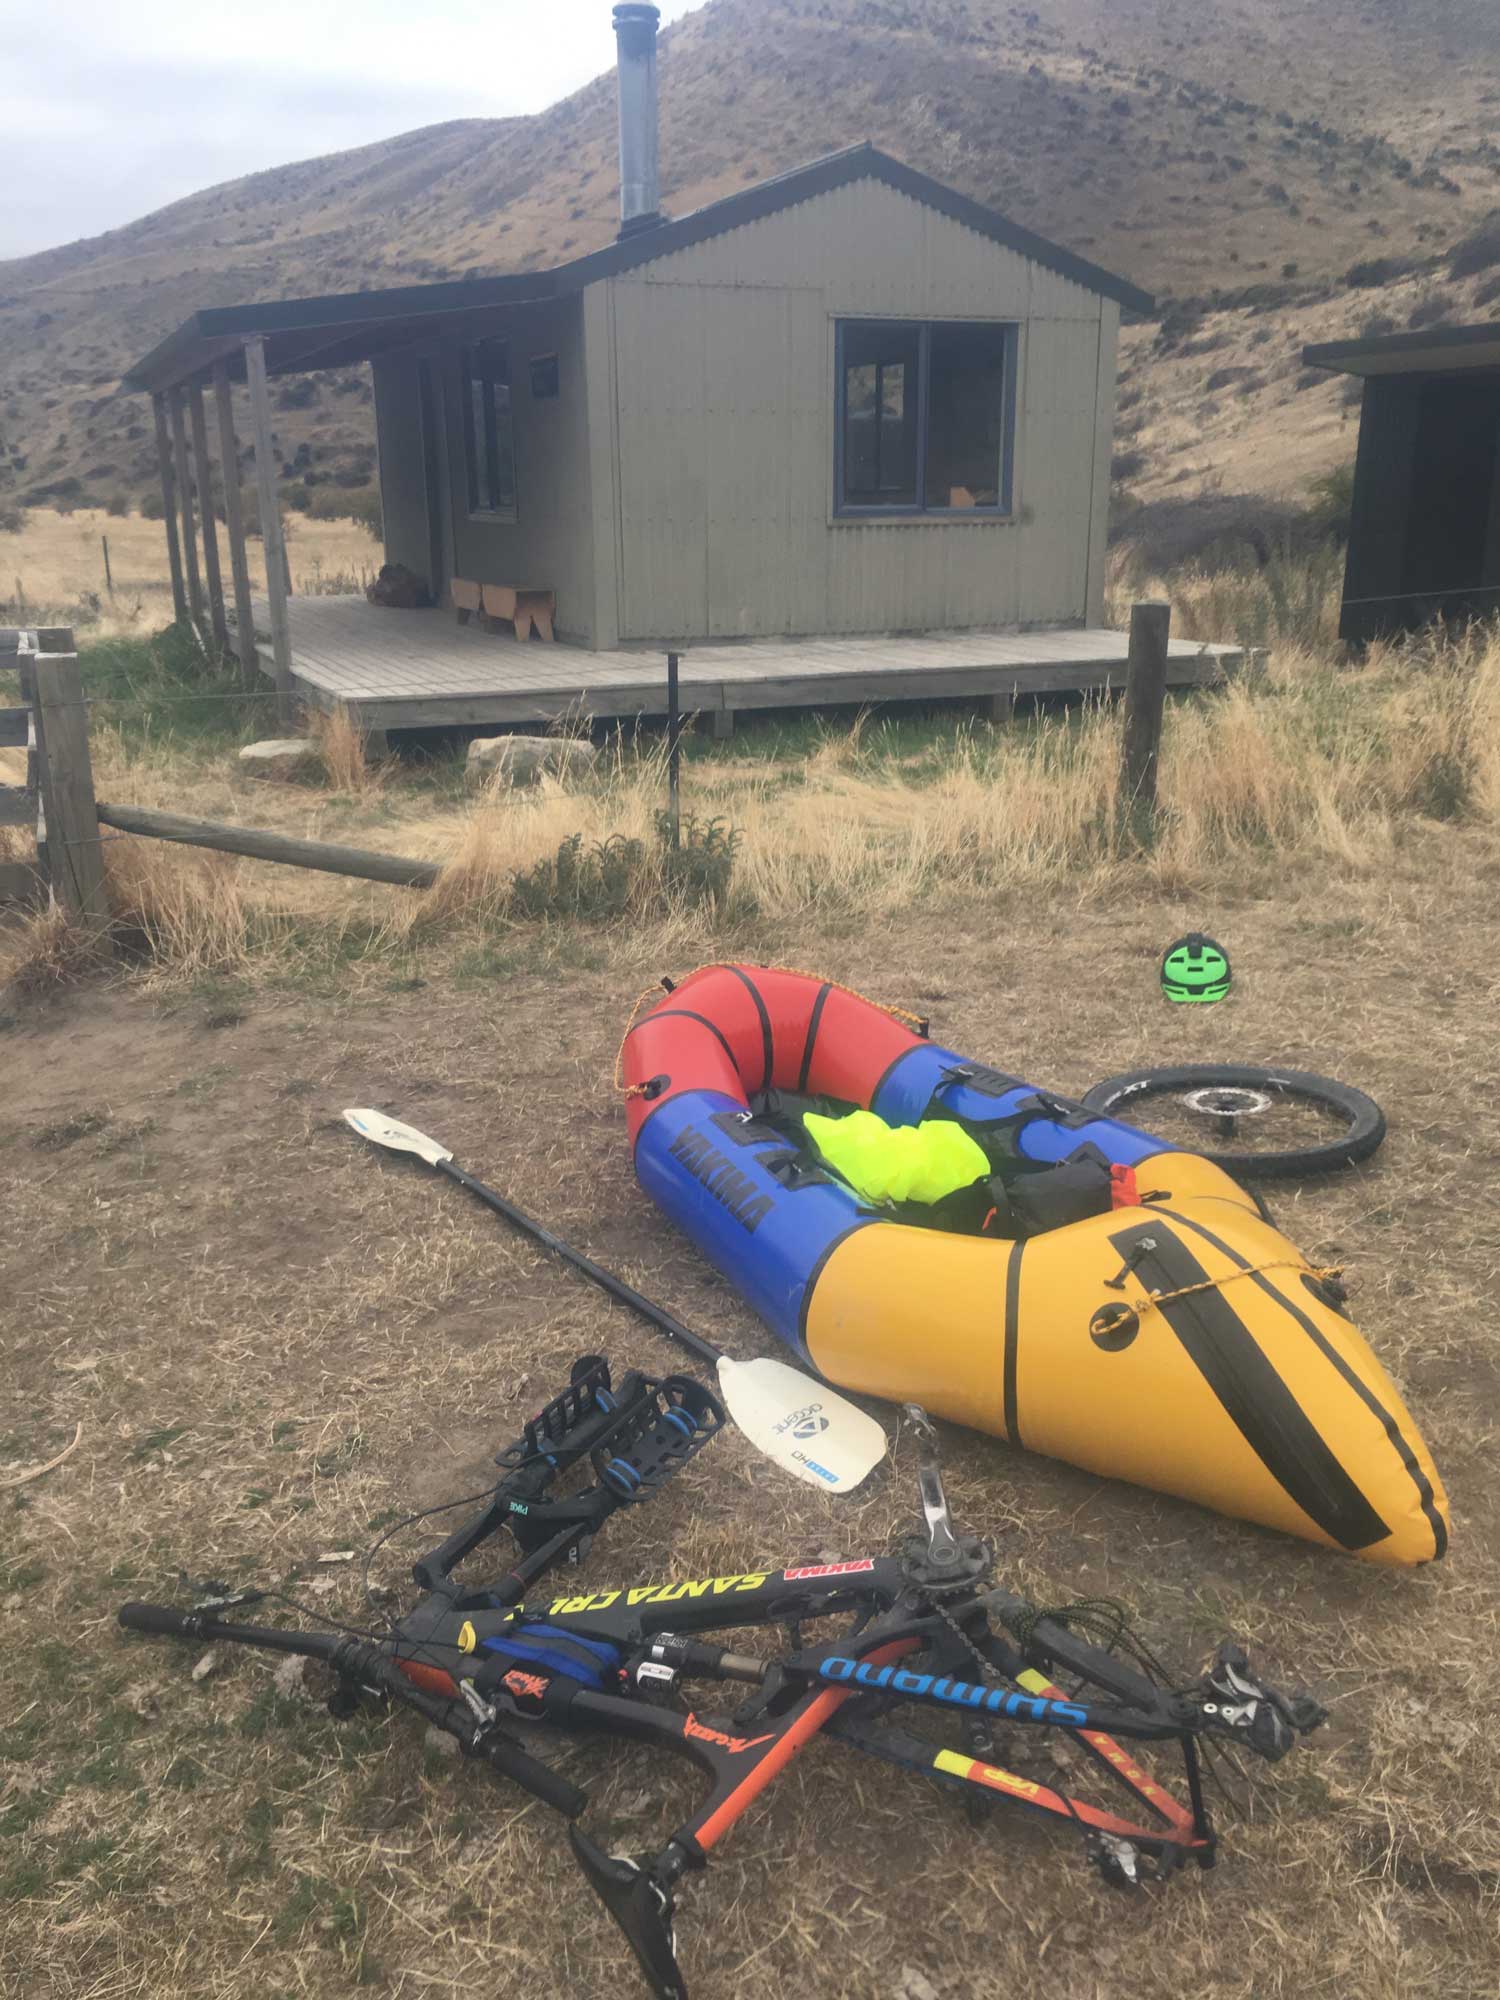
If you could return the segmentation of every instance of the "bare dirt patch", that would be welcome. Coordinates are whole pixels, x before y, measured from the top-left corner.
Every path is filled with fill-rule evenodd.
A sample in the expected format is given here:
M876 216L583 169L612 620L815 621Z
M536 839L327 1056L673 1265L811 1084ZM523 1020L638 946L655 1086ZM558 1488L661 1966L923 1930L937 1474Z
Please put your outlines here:
M425 1750L406 1719L340 1724L272 1686L272 1663L228 1653L195 1685L193 1650L125 1637L112 1620L123 1597L180 1595L182 1573L313 1591L319 1553L367 1545L395 1513L482 1485L492 1453L582 1350L669 1368L671 1351L456 1193L361 1148L337 1118L346 1103L377 1103L446 1138L464 1162L742 1354L769 1351L770 1339L635 1188L609 1074L630 999L663 965L615 933L550 966L322 996L254 991L152 999L127 983L0 1013L0 1230L5 1366L0 1384L0 1476L45 1461L83 1424L81 1446L57 1472L0 1497L0 1625L8 1646L0 1741L0 1953L16 1994L56 1996L446 1995L530 1984L581 1995L634 1991L604 1920L574 1881L557 1821ZM1386 1103L1392 1137L1367 1170L1272 1196L1295 1240L1351 1270L1357 1319L1406 1392L1453 1494L1454 1553L1431 1571L1390 1575L950 1430L953 1501L967 1523L999 1533L1005 1571L1045 1602L1112 1591L1185 1672L1227 1630L1334 1701L1334 1726L1223 1820L1222 1867L1134 1901L1100 1888L1069 1841L1001 1816L975 1830L944 1800L829 1743L796 1764L685 1896L682 1954L698 1996L1008 1995L1488 2000L1494 1989L1500 1717L1492 1670L1500 1599L1500 1510L1488 1472L1500 1352L1494 1321L1500 1170L1493 906L1500 869L1488 835L1411 836L1380 873L1244 872L1209 901L1116 877L1106 894L1003 891L931 912L739 940L744 955L808 965L927 1012L952 1043L1066 1090L1143 1061L1278 1060L1347 1078ZM616 1521L589 1560L591 1576L686 1574L881 1545L908 1526L915 1499L909 1448L851 1504L789 1487L728 1437L637 1518ZM577 1752L567 1768L593 1785L592 1824L624 1851L649 1846L685 1798L680 1779L632 1759L607 1780ZM1160 946L1194 924L1225 939L1239 983L1223 1007L1169 1010L1154 990ZM358 1582L343 1570L319 1607L359 1620ZM418 1540L404 1536L377 1568L396 1583Z

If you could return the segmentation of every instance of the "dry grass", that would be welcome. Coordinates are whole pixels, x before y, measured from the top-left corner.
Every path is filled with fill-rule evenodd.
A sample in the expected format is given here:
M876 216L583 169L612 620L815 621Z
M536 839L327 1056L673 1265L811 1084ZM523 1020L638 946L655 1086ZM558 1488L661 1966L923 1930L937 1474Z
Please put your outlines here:
M336 1117L343 1103L380 1102L445 1138L467 1165L740 1354L768 1351L767 1336L635 1188L608 1074L631 995L705 941L560 932L543 956L454 980L426 958L420 990L373 978L336 993L77 991L6 1031L0 1153L5 1297L24 1300L0 1374L0 1469L37 1464L84 1425L83 1443L60 1471L8 1497L0 1565L7 1671L0 1721L0 1963L27 2000L238 2000L502 1992L523 1982L586 1999L636 1993L608 1925L575 1887L557 1822L463 1767L424 1757L420 1728L398 1717L336 1726L315 1702L273 1694L270 1662L226 1653L202 1683L188 1676L199 1651L120 1635L112 1611L128 1595L178 1597L180 1572L285 1587L335 1617L360 1617L357 1579L317 1568L321 1552L366 1545L392 1512L477 1488L493 1452L582 1350L665 1368L672 1353L456 1193L362 1152ZM1455 1550L1441 1568L1395 1576L950 1431L952 1497L964 1521L999 1533L1004 1576L1047 1600L1113 1591L1184 1671L1226 1630L1333 1701L1335 1724L1221 1818L1223 1865L1134 1901L1096 1887L1071 1837L1002 1814L976 1830L942 1797L828 1744L800 1759L683 1893L682 1952L698 2000L909 2000L929 1986L945 2000L1494 2000L1500 1718L1491 1663L1500 1633L1500 1512L1493 1479L1500 1134L1494 1079L1496 839L1486 827L1410 824L1379 869L1298 853L1185 894L1139 870L1099 897L1073 874L877 918L782 917L747 944L929 1012L944 1040L1066 1090L1144 1060L1281 1059L1349 1077L1386 1103L1393 1135L1369 1169L1275 1198L1296 1241L1350 1268L1359 1322L1400 1381L1453 1493ZM773 1479L729 1436L650 1507L612 1524L588 1562L599 1585L885 1547L916 1507L910 1450L850 1506ZM584 1748L567 1765L593 1793L588 1826L625 1852L649 1847L696 1788L629 1754L612 1775ZM1233 1000L1214 1010L1165 1009L1153 982L1161 942L1197 922L1225 936L1239 971ZM415 1533L388 1549L377 1574L399 1587Z
M0 622L30 625L70 625L87 640L153 633L172 619L164 523L135 514L114 517L101 508L81 508L65 515L46 509L27 510L20 533L0 532ZM317 594L335 578L368 577L379 551L368 532L353 521L288 516L288 551L295 592ZM247 544L253 592L265 593L263 545L253 536ZM108 537L114 594L106 589L101 539ZM227 563L227 545L220 527L221 559Z
M1376 649L1356 667L1292 645L1224 692L1174 703L1164 741L1159 834L1151 854L1130 860L1114 844L1118 727L1114 713L1097 707L1000 731L960 724L911 749L884 723L825 730L800 761L733 755L688 763L683 797L691 813L728 820L741 835L729 916L782 924L815 913L830 923L894 918L930 899L992 899L1031 883L1070 884L1082 895L1119 893L1122 880L1200 890L1233 871L1275 870L1330 859L1357 873L1378 873L1422 826L1492 825L1500 813L1500 635L1480 627L1463 636ZM151 937L159 979L215 970L284 976L307 959L467 952L476 938L515 928L513 883L575 835L586 851L631 841L643 851L625 907L634 922L684 918L655 829L665 791L660 756L619 742L586 784L465 794L459 779L370 769L347 718L322 725L333 790L255 783L197 744L100 732L100 795L448 861L440 887L426 897L122 839L106 851L122 914ZM0 947L0 971L26 952L22 932Z

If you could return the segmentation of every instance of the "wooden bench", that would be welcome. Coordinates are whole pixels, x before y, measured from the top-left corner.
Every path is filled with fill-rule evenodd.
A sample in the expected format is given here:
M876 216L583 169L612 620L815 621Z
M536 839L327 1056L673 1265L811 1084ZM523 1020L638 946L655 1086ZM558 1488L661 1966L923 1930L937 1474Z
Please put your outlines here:
M512 625L517 640L526 640L533 633L550 642L554 637L555 593L550 590L530 589L452 578L450 584L450 593L458 623L466 623L477 612L491 625L502 622Z

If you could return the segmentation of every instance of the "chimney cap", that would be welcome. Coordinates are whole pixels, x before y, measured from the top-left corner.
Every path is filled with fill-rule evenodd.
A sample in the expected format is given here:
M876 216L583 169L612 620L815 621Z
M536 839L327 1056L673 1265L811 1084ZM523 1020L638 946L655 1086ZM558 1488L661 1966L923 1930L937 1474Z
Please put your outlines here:
M649 54L655 41L660 20L660 8L647 0L618 0L613 9L613 26L622 50L633 57Z

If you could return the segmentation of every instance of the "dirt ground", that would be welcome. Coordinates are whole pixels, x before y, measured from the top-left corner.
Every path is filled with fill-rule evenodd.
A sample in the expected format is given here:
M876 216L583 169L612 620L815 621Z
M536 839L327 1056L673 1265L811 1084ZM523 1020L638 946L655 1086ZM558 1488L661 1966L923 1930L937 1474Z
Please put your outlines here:
M359 1622L358 1568L316 1558L366 1546L397 1513L481 1487L490 1459L583 1350L666 1369L671 1350L454 1191L366 1151L337 1118L345 1104L375 1103L441 1136L467 1165L745 1356L772 1342L633 1184L610 1070L631 997L664 970L632 938L561 935L504 978L409 980L347 994L197 991L152 998L128 982L0 1008L0 1623L7 1659L0 1713L0 1988L29 2000L388 1995L398 2000L527 1989L591 1996L636 1992L609 1925L574 1877L558 1820L428 1750L410 1717L337 1724L314 1701L274 1688L271 1662L226 1651L195 1681L196 1649L121 1634L113 1610L127 1596L182 1599L187 1578L268 1583ZM1241 879L1205 906L1147 888L1103 897L1036 891L823 936L738 939L741 953L811 967L927 1012L951 1044L1067 1091L1147 1060L1280 1060L1343 1077L1384 1101L1392 1136L1368 1169L1275 1195L1278 1218L1305 1251L1348 1266L1357 1321L1401 1384L1453 1497L1453 1550L1445 1565L1395 1575L948 1430L952 1501L965 1524L998 1535L1003 1574L1045 1602L1112 1592L1185 1677L1225 1632L1332 1704L1333 1724L1220 1818L1221 1866L1133 1899L1103 1888L1070 1837L999 1815L976 1829L950 1801L833 1743L813 1745L684 1892L678 1943L697 2000L958 2000L1128 2000L1210 1994L1217 2000L1492 2000L1498 1980L1500 1506L1492 1473L1500 1360L1500 1069L1494 941L1500 859L1491 838L1452 834L1360 875ZM792 1487L728 1435L646 1511L613 1522L588 1562L596 1579L700 1574L879 1549L910 1526L916 1501L910 1444L851 1502ZM589 1827L623 1852L654 1845L691 1790L633 1754L609 1777L581 1750L566 1765L594 1788ZM1225 938L1239 974L1230 1002L1170 1010L1155 993L1155 955L1194 923ZM4 1491L2 1483L61 1450L80 1423L79 1447L56 1472ZM422 1543L413 1531L376 1564L392 1583Z

